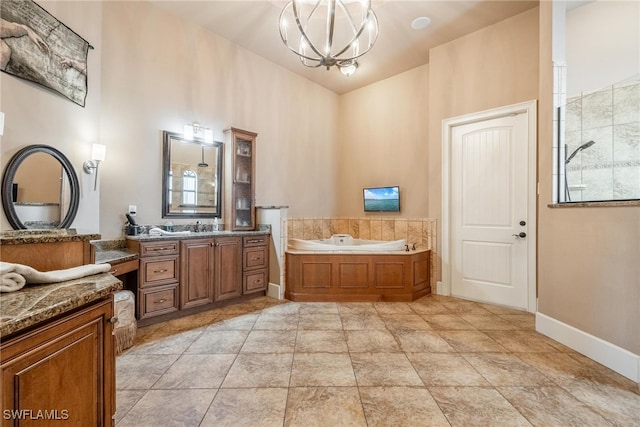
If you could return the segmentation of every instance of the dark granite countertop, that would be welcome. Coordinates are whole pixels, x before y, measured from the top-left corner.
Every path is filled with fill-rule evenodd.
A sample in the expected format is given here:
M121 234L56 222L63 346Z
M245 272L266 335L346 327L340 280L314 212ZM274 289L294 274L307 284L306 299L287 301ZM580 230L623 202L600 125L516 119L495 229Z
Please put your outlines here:
M270 229L264 229L266 230L243 231L219 231L191 232L187 234L164 235L154 236L147 234L142 234L134 236L127 236L127 239L141 242L158 241L178 240L191 239L204 239L214 237L249 236L266 235L270 234Z
M0 334L3 338L44 322L48 320L97 300L101 299L118 290L122 289L122 282L107 272L100 274L58 283L38 285L28 285L19 291L0 294Z
M96 251L95 260L96 264L106 263L115 264L132 260L138 259L138 253L124 248L122 249L104 250L100 250Z
M101 234L78 234L75 229L56 229L46 230L29 229L23 230L6 231L0 234L0 245L12 245L36 243L52 243L78 241L88 241L100 239Z

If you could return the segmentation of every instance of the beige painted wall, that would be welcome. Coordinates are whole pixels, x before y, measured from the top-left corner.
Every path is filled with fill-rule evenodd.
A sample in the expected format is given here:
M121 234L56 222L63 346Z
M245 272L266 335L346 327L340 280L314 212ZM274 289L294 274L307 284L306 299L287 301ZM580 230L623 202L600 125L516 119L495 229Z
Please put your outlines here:
M344 95L340 96L337 171L337 184L338 204L335 211L338 216L350 216L419 218L426 216L430 184L428 180L428 92L429 68L427 64ZM401 212L396 214L384 213L364 214L363 209L363 187L400 185Z
M553 82L551 56L551 7L544 1L541 5L540 26L540 59L539 144L539 171L540 191L538 209L538 282L539 312L637 354L640 354L640 257L640 207L564 208L548 208L552 202L553 114L552 96Z
M232 126L258 132L256 198L257 205L290 205L290 215L332 214L336 203L334 194L336 172L335 151L338 99L337 95L229 42L191 23L186 22L147 2L109 2L104 5L103 39L102 120L101 142L107 146L107 159L102 166L101 231L104 237L120 237L124 213L130 203L138 206L138 222L145 224L163 224L166 220L161 218L161 185L162 129L181 133L184 123L195 121L214 130L214 139L224 141L223 129ZM194 220L171 220L175 223L190 222Z
M0 162L3 170L12 156L23 147L34 144L44 144L52 146L63 152L73 165L80 181L81 191L77 219L72 225L80 231L99 232L99 192L92 192L92 178L82 172L82 163L90 157L92 144L99 142L101 125L100 116L100 102L101 60L102 4L98 2L63 2L37 1L41 6L92 44L96 50L90 50L88 56L88 93L85 109L70 101L39 86L4 73L0 73L0 111L5 112L5 125L4 134L0 139ZM2 211L0 229L5 230L12 229Z
M429 98L429 146L428 157L429 173L427 179L429 183L428 218L438 218L439 229L437 234L442 236L441 223L442 205L441 201L442 169L442 120L462 115L531 100L538 99L538 8L536 8L446 44L436 47L430 51ZM437 254L442 254L441 239L438 240Z

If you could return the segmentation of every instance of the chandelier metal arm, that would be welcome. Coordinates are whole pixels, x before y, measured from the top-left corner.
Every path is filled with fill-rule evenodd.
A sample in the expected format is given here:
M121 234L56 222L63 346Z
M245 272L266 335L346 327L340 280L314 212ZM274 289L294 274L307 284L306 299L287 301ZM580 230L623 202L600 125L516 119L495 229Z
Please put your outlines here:
M300 20L296 1L295 0L291 2L293 9L294 15L298 29L306 42L313 52L318 56L323 57L322 53L320 53L316 47L312 44L304 29ZM315 12L318 8L321 0L318 0L315 6L310 13L307 21L308 23L309 19ZM299 56L304 57L311 60L315 60L315 59L307 57L294 50Z
M359 39L366 27L364 24L354 36L351 40L348 45L344 47L341 51L334 55L334 57L338 57L348 50L352 45L355 42ZM363 52L351 57L354 59L359 57L363 55L369 51L377 39L377 34L376 37ZM364 22L368 22L369 18L373 17L377 27L377 18L375 14L372 9L368 9L367 16ZM352 23L352 28L356 29L354 28ZM349 22L353 22L352 20Z
M336 0L330 0L327 9L327 39L325 47L326 52L324 56L331 55L331 49L333 42L333 36L335 20L335 6Z

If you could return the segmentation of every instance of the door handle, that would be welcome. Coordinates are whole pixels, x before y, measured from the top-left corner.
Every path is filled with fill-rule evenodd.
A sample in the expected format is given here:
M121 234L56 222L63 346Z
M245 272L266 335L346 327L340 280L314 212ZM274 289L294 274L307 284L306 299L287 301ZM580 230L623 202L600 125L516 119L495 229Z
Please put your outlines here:
M521 232L517 234L516 234L511 235L517 238L524 238L526 237L526 233L525 232Z

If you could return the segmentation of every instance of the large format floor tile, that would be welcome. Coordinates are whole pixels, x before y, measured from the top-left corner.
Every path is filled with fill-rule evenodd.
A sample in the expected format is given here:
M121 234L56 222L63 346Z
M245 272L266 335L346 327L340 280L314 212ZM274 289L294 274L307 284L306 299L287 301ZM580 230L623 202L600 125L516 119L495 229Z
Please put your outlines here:
M640 396L637 384L535 331L533 314L442 296L428 296L411 303L293 303L265 297L139 329L135 345L116 359L117 426L250 426L369 426L559 426L640 426Z

